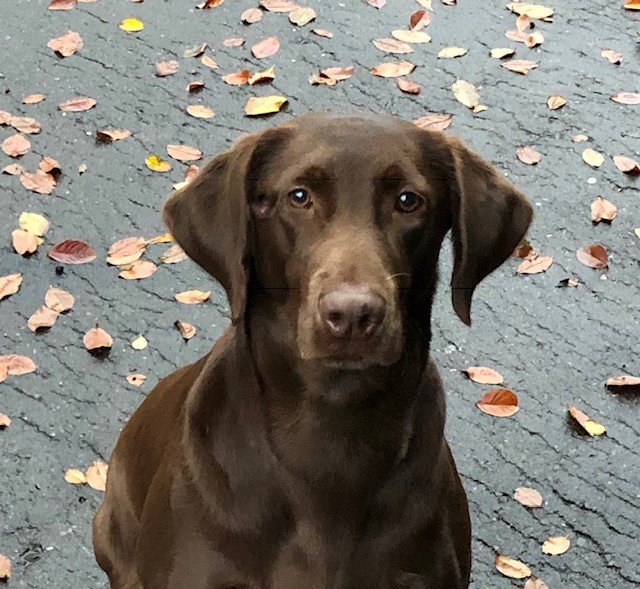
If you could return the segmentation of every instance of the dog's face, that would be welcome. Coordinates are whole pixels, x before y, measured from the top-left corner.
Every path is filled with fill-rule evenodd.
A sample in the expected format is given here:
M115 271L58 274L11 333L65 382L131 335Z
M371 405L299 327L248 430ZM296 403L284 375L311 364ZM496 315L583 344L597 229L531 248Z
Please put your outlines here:
M343 117L312 115L240 140L232 150L216 158L187 186L170 199L164 211L169 226L186 253L218 279L228 291L234 320L244 316L249 285L277 306L284 322L294 325L299 358L349 370L395 363L402 352L406 324L420 314L419 304L429 305L434 286L438 254L444 234L453 226L455 265L452 283L455 312L468 324L472 291L480 280L505 260L523 236L531 220L531 209L526 200L488 165L456 141L391 117Z

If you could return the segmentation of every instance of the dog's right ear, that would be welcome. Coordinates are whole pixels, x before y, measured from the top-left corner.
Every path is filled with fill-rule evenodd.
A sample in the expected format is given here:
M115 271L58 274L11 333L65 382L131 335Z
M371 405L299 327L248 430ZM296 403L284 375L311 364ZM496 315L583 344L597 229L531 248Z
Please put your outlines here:
M246 261L248 254L247 235L249 220L249 207L246 194L247 179L252 165L252 157L257 146L267 141L272 129L244 137L234 144L230 150L220 154L210 161L191 182L170 197L163 208L163 218L177 242L189 257L220 282L228 295L232 318L232 322L236 322L243 316L246 304L248 281L248 272Z

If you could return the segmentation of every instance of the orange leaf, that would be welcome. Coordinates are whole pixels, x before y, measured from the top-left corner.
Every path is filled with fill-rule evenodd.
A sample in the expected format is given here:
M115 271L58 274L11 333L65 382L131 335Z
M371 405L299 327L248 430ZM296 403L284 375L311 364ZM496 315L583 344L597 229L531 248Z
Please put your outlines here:
M91 487L96 490L104 492L106 488L107 475L108 471L108 466L104 463L100 461L94 461L92 465L87 470L85 474L87 483Z
M77 4L77 0L51 0L50 5L49 3L48 9L53 11L58 10L69 10L75 8Z
M190 340L194 336L196 332L196 328L192 325L188 323L177 320L173 323L178 330L185 341Z
M327 30L321 29L313 29L312 32L317 35L323 37L327 38L331 38L333 37L333 33Z
M630 10L640 10L640 0L626 0L623 6L625 9Z
M519 561L499 554L495 559L494 564L498 571L505 576L516 579L523 579L531 576L531 570L523 563Z
M261 59L269 57L274 55L280 48L280 44L277 37L273 36L264 39L257 43L252 46L251 51L255 58Z
M267 96L263 97L250 97L245 106L245 113L249 116L258 116L278 112L287 101L286 97L278 96Z
M189 105L186 110L192 116L196 118L209 119L214 117L214 113L212 109L203 105Z
M398 77L407 75L415 69L415 65L406 61L400 61L398 62L388 62L379 64L370 69L371 73L380 77Z
M0 429L8 427L11 425L11 419L6 415L0 412ZM7 370L5 366L0 366L0 383L6 378ZM4 374L3 372L4 369Z
M613 50L609 49L605 49L601 51L601 56L605 58L612 64L620 64L622 60L622 54Z
M472 366L462 371L469 379L477 383L484 384L489 384L493 385L502 384L504 380L501 374L490 368Z
M276 67L272 66L266 70L258 71L251 75L248 81L250 85L253 85L261 82L273 80L275 77L275 68Z
M563 96L557 95L553 95L548 98L547 105L550 110L556 110L561 108L567 104L567 100Z
M137 260L130 265L122 269L119 275L122 278L128 280L134 280L147 278L153 275L157 270L156 264L148 260Z
M94 107L97 103L95 99L87 97L75 97L64 102L58 105L59 109L65 112L80 112L88 110Z
M108 143L121 140L130 137L132 133L128 130L106 129L108 130L98 130L96 133L96 138L100 141L104 143Z
M560 555L565 553L569 550L570 546L570 539L566 536L549 537L542 545L542 553L550 555Z
M128 237L116 241L110 248L108 252L107 263L113 265L125 265L133 263L143 255L146 245L146 240L141 237Z
M21 229L17 229L12 232L12 244L16 252L20 255L31 254L35 252L39 244L39 237Z
M591 205L591 219L593 223L598 223L601 221L611 222L615 217L617 213L617 207L609 201L598 196Z
M24 155L29 151L31 144L27 138L19 134L8 136L2 143L2 150L8 156L16 158Z
M532 508L538 508L542 506L543 502L541 494L536 490L531 488L523 487L519 487L515 490L514 497L518 502L527 507Z
M38 170L34 173L23 172L20 176L20 180L23 186L29 190L41 194L51 194L56 185L56 181L52 175L44 172L42 170Z
M0 581L7 581L11 576L12 568L11 561L5 556L0 554Z
M76 32L70 30L67 34L61 37L53 39L46 45L61 57L67 57L72 55L83 47L83 41L80 35Z
M250 76L249 70L245 69L238 72L226 75L221 78L226 83L230 85L240 86L248 83Z
M90 351L104 348L108 349L112 347L113 341L110 335L104 330L97 325L84 334L83 341L86 349Z
M59 288L50 286L45 296L45 303L47 307L58 313L63 313L69 311L73 307L75 300L71 294Z
M60 314L46 306L41 306L28 320L27 325L31 331L36 332L40 329L48 329L54 325L59 315Z
M598 269L604 269L608 267L608 254L606 249L600 244L592 244L578 249L576 253L577 259L583 264L591 268Z
M35 363L29 357L13 354L0 356L0 365L5 365L9 375L24 375L35 371L36 367Z
M197 290L192 290L188 291L185 291L174 295L175 299L179 302L186 304L199 304L209 299L212 291L207 291L205 292Z
M10 296L18 292L22 283L23 279L22 273L9 274L11 275L0 276L0 300Z
M35 119L30 117L13 117L10 121L10 125L18 131L23 133L30 134L38 134L41 130L41 126L39 122Z
M605 383L606 387L614 389L620 388L624 388L637 389L640 391L640 377L636 377L628 375L623 375L609 378Z
M96 255L95 250L89 245L83 241L70 239L72 240L65 240L56 244L47 252L49 257L63 264L81 264L90 262L96 259Z
M188 257L182 248L177 244L175 244L169 248L162 254L160 256L160 261L167 264L172 264L181 262L186 260Z
M267 10L271 12L290 12L299 8L297 5L287 0L261 0L260 5Z
M146 380L146 376L142 374L130 374L126 376L126 378L127 382L132 385L137 387L142 385Z
M591 437L603 435L606 431L604 427L599 423L589 418L586 414L574 407L569 407L568 410L569 413Z
M483 412L496 417L509 417L515 415L518 411L518 398L511 390L501 388L499 389L493 389L484 395L481 399L476 402L476 406Z

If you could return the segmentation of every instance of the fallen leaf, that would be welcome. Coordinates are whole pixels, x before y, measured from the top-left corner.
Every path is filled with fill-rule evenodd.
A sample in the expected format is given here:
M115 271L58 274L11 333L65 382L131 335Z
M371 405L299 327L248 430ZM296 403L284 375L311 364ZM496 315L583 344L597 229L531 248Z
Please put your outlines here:
M384 52L400 54L404 54L413 52L411 46L404 42L396 39L390 38L386 38L384 39L377 39L373 40L373 44L380 50Z
M490 51L490 56L493 58L500 59L511 56L515 54L515 50L510 48L495 48Z
M97 325L86 333L83 338L83 342L87 350L91 351L103 348L108 349L112 347L113 343L112 337L104 330Z
M15 175L19 175L23 173L24 173L24 169L19 164L15 163L14 164L10 164L4 167L1 171L4 174Z
M156 62L155 67L155 75L158 77L164 77L175 74L179 68L179 63L174 60L168 60L166 61L160 61Z
M531 576L531 570L523 562L501 555L497 555L494 561L494 564L497 570L506 577L517 579L523 579Z
M144 25L142 21L136 18L124 18L119 24L119 28L129 33L142 31L144 29Z
M226 0L204 0L206 1L202 3L197 5L198 8L203 9L211 9L215 7L219 6Z
M61 171L60 164L54 159L45 155L39 163L39 169L43 172L49 174L55 178L57 178L61 175Z
M516 20L516 25L517 31L521 33L525 30L530 28L532 23L531 19L528 15L524 14L518 16Z
M262 82L267 81L273 80L275 77L275 66L272 66L266 70L256 72L249 77L248 83L251 85Z
M75 8L77 4L77 0L51 0L48 9L53 11L60 10L69 10Z
M72 309L75 301L73 295L57 287L50 286L45 296L45 305L50 309L58 313L63 313Z
M543 499L540 493L536 490L531 488L525 487L519 487L515 490L514 497L518 502L527 507L532 508L537 508L541 507L543 503Z
M0 365L5 365L7 368L9 376L10 375L18 376L34 372L37 368L35 363L29 358L25 356L13 354L0 356Z
M380 9L386 5L386 0L366 0L368 4L374 7L375 8Z
M173 158L183 162L192 161L198 160L202 158L202 152L196 148L184 145L167 145L167 153Z
M606 431L605 427L599 423L589 418L586 414L574 407L569 407L568 410L569 413L591 437L603 435Z
M638 162L631 158L623 156L613 156L614 163L618 169L624 173L631 174L640 174L640 165Z
M449 114L442 114L434 113L423 116L413 122L419 127L419 128L432 131L441 132L448 128L452 122L453 115Z
M47 329L53 326L60 314L46 306L42 306L30 316L27 322L28 327L32 332L36 332L40 329Z
M529 257L533 253L535 253L532 246L526 238L523 238L520 243L516 247L512 254L513 257L520 258L525 258Z
M565 536L559 536L555 537L550 537L543 543L542 548L542 553L550 555L559 555L563 554L567 552L570 546L570 539Z
M240 86L248 83L250 77L250 73L248 69L245 69L235 73L228 74L222 77L222 80L226 83L230 85Z
M22 273L9 274L11 275L0 276L0 300L10 296L18 292L22 283L23 279Z
M197 165L191 164L186 168L184 172L184 176L186 181L190 181L199 173L199 169ZM168 240L168 241L172 241L172 238Z
M270 12L290 12L299 8L295 3L290 2L286 0L261 0L260 5Z
M424 43L428 43L431 41L431 37L425 32L413 29L411 30L405 30L400 29L396 30L393 30L391 34L397 40L406 43L420 44Z
M636 377L628 375L620 375L622 376L612 377L606 380L605 386L614 390L627 388L640 390L640 377Z
M525 584L524 589L549 589L548 587L543 581L532 576Z
M11 419L6 415L0 412L0 429L1 429L11 426ZM7 368L3 365L0 369L0 381L1 383L4 379L2 375L2 370L4 370L4 376L6 377ZM2 577L0 574L0 580Z
M205 292L197 290L189 290L174 295L175 299L179 302L186 304L199 304L209 299L212 291L207 291Z
M308 79L309 83L313 85L321 85L334 86L337 84L337 80L324 76L320 74L312 74Z
M133 373L135 374L130 374L126 376L126 379L128 383L134 386L138 387L142 385L146 380L147 376L143 374Z
M331 38L333 37L333 33L327 30L321 29L313 29L312 32L317 35L323 37L327 38Z
M170 171L172 168L171 164L167 161L154 154L151 154L145 158L145 163L148 169L153 171L162 173Z
M106 130L100 130L96 131L96 138L100 141L104 143L109 143L127 138L131 136L131 131L127 130L108 129Z
M518 2L512 2L506 6L513 12L519 15L525 15L534 20L542 20L550 18L553 14L554 10L551 8L535 4L529 4Z
M32 254L36 251L39 244L39 240L37 236L21 229L17 229L12 232L12 244L14 249L19 255Z
M94 99L87 97L75 97L64 102L58 105L59 109L65 112L80 112L88 110L92 108L96 105L97 101Z
M12 568L11 561L5 556L0 554L0 581L7 581L11 576Z
M320 74L325 77L337 81L335 82L342 81L348 79L354 75L355 70L353 66L341 66L337 67L333 67L320 70Z
M84 174L87 170L87 165L84 163L83 163L78 166L78 171L79 175L80 175Z
M544 41L544 37L540 31L537 31L525 36L524 42L527 47L532 48L541 45Z
M29 190L40 194L44 194L48 195L51 194L56 185L56 182L52 175L46 173L41 170L38 170L33 173L23 172L20 176L20 180L23 186Z
M192 116L196 118L209 119L214 117L214 111L210 108L203 105L189 105L186 110Z
M185 341L190 340L194 336L196 332L196 328L192 325L188 323L177 320L174 323L174 325L178 330Z
M601 56L605 58L612 64L620 64L622 60L622 54L613 50L609 49L605 49L601 51Z
M542 157L540 153L533 147L526 146L524 147L519 147L516 151L518 159L522 162L529 165L534 165L540 162Z
M566 278L561 280L560 280L556 286L558 288L570 287L574 288L578 286L580 282L576 279L572 278Z
M167 232L159 235L147 241L150 244L168 243L174 240L172 234ZM190 168L194 167L196 166L190 166ZM188 167L187 170L189 169Z
M406 76L414 70L416 66L410 62L404 61L397 62L389 62L380 64L370 69L371 73L380 77L397 77Z
M501 374L494 370L486 367L472 366L462 371L469 379L477 383L495 385L502 384L504 380Z
M421 86L418 84L410 80L402 78L397 78L397 84L398 88L403 92L410 94L415 95L419 94L421 90Z
M107 263L113 265L125 265L133 263L141 257L145 251L147 241L141 237L127 237L119 240L112 244L108 252Z
M583 264L591 268L598 269L606 269L608 266L608 254L606 249L600 244L594 244L578 249L576 253L577 259Z
M479 103L479 93L474 85L464 80L457 80L452 86L451 88L456 99L461 103L471 109L475 108Z
M428 11L422 10L416 10L411 14L410 19L410 29L414 31L419 31L430 24L431 20L431 17Z
M629 105L636 105L640 104L640 94L636 93L628 92L623 92L611 96L611 100L622 104Z
M251 51L254 57L260 59L266 58L274 55L280 48L280 44L277 37L273 36L264 39L260 41L252 46Z
M524 75L528 73L531 69L535 69L538 65L537 62L532 61L528 60L511 60L501 64L501 66L511 71Z
M123 267L118 277L128 280L137 280L147 278L153 275L157 270L156 264L148 260L136 260L136 261L127 266Z
M582 134L578 134L572 137L572 139L573 142L583 142L588 141L589 137L586 135Z
M241 20L247 24L251 24L256 23L262 20L263 14L262 10L258 8L250 8L246 10L241 14Z
M100 461L94 461L92 465L87 470L85 475L87 483L89 486L98 491L105 491L108 470L108 466L104 463Z
M188 58L201 56L206 50L208 48L208 44L205 42L198 44L188 48L183 52L183 57Z
M599 168L604 162L604 156L591 148L587 148L583 151L582 156L583 160L589 165L594 168Z
M193 81L188 84L186 88L187 92L194 93L201 91L205 86L205 83L202 81Z
M592 222L597 224L601 221L611 222L615 217L617 213L617 207L609 201L598 196L591 205L591 218Z
M550 110L556 110L561 108L567 104L567 100L563 96L557 95L553 95L548 98L547 105Z
M188 257L182 248L177 243L169 248L162 254L160 255L159 259L162 263L171 264L179 263L188 259Z
M62 241L54 245L47 253L49 257L63 264L83 264L95 260L96 256L95 250L88 244L79 240L70 239Z
M516 270L516 274L536 274L544 272L553 264L553 257L549 256L540 256L535 252L531 252L518 267Z
M8 375L8 367L4 364L0 364L0 383L5 381ZM0 415L4 415L2 414L0 414Z
M224 47L239 47L243 45L244 43L244 38L234 37L230 38L224 39L222 43Z
M67 483L75 485L79 485L86 484L86 478L84 473L78 469L67 469L64 474L64 479Z
M457 4L457 0L441 0L442 4L449 6L454 6Z
M483 412L496 417L509 417L515 415L519 409L517 396L511 390L502 388L493 389L487 393L480 399L476 402L476 406Z
M468 51L468 49L453 46L451 47L445 47L438 53L437 58L445 58L447 59L461 57L465 55Z
M207 55L203 55L201 59L201 63L205 66L211 69L218 69L218 64L212 58Z
M18 131L22 133L29 134L38 134L41 130L41 126L39 122L35 119L30 117L13 117L10 122L10 125Z
M83 41L80 35L76 32L71 30L61 37L53 39L46 45L61 57L67 57L74 54L83 47Z
M131 344L132 348L139 351L143 350L148 347L148 342L144 336L143 335L139 335L138 337L133 340Z
M289 19L292 24L296 25L301 27L306 25L317 17L316 11L309 7L301 7L289 13Z
M245 113L249 116L257 116L272 113L279 112L283 105L287 102L287 98L280 96L267 96L263 97L250 97L245 106Z
M640 10L640 0L626 0L623 6L625 9L632 10Z
M29 151L31 144L27 138L20 134L16 134L8 137L2 142L2 151L8 156L16 158L23 156Z

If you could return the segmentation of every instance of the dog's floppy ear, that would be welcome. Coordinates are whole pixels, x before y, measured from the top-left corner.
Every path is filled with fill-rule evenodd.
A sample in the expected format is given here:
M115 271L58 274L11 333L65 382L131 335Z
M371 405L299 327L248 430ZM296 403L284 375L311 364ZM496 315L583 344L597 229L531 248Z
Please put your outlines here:
M164 206L163 213L164 220L177 242L184 250L188 256L220 282L228 295L233 323L243 316L246 303L248 280L248 271L246 266L249 207L246 196L246 181L252 153L264 133L245 136L234 144L231 149L220 154L210 161L193 180L170 197Z
M453 308L463 322L470 326L470 312L473 293L478 284L509 257L525 234L533 217L532 207L524 196L508 182L486 161L466 148L458 139L448 138L454 163L455 179L452 190L452 230L454 249L454 265L451 285Z

